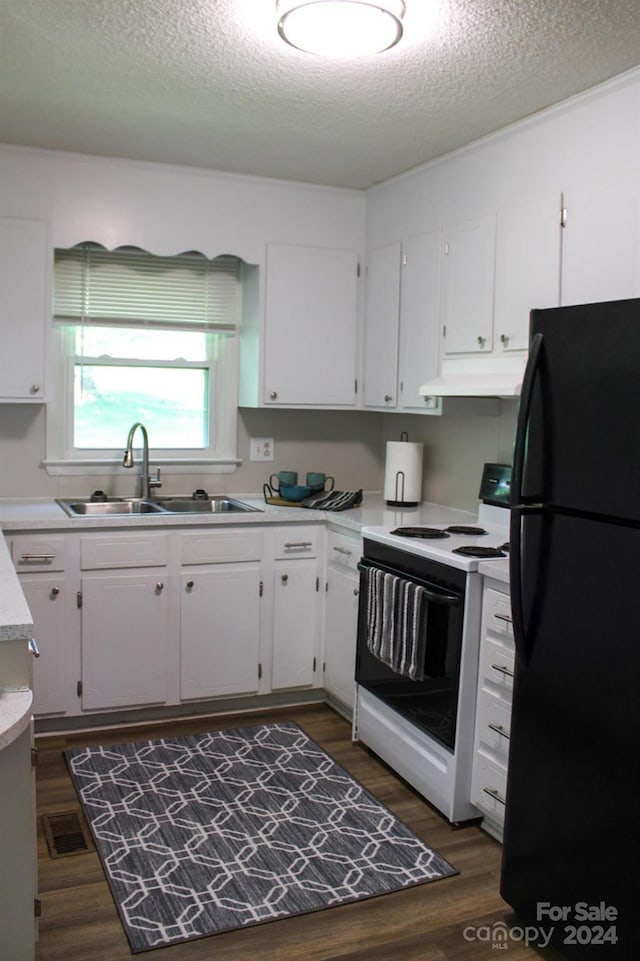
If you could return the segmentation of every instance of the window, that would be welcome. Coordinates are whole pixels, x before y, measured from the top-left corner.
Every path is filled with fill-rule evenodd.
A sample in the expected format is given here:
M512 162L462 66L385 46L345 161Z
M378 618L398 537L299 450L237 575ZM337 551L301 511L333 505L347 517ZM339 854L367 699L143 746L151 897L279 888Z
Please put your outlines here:
M241 310L241 261L227 256L211 260L193 253L161 258L135 248L120 248L112 252L93 244L55 252L55 281L54 335L58 386L49 411L47 467L58 473L64 467L120 462L130 425L137 420L146 424L155 460L170 464L207 464L208 468L233 469L235 462L237 368L236 334Z

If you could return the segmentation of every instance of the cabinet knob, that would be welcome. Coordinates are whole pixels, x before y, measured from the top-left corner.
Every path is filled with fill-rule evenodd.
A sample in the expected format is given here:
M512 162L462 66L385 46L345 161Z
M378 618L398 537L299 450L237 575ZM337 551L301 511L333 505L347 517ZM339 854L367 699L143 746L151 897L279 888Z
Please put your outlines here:
M271 391L269 397L270 395L270 399L273 400L277 399L277 395L278 396L276 391Z
M160 582L160 581L156 583L156 592L159 593L163 591L164 586L163 582Z
M50 596L55 598L56 597L60 594L60 589L56 587L53 587L50 592Z
M41 388L39 384L35 383L31 385L30 390L31 394L36 394L40 392Z
M186 582L186 586L187 590L189 590L193 589L194 585L194 581L192 580L190 580Z
M353 590L353 594L356 598L359 594L359 590L358 588L354 588Z
M477 336L477 341L478 345L483 349L486 343L486 337L482 336Z
M509 340L509 336L504 333L500 335L500 342L505 346L508 344Z
M389 402L393 400L392 395L388 394L385 394L384 397L385 402Z
M282 584L286 584L288 581L288 574L282 574L281 576L281 580Z

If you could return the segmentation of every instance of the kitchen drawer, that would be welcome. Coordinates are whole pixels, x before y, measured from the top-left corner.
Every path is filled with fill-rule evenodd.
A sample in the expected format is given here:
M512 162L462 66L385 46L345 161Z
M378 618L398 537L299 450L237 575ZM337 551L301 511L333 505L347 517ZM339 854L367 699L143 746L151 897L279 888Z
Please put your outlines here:
M357 566L362 553L362 543L361 538L351 536L333 531L329 531L327 535L327 560L330 564L353 571L357 571Z
M180 555L182 565L225 563L243 561L261 561L263 550L263 535L261 530L247 528L226 528L222 530L187 533L180 536Z
M274 559L290 559L298 557L315 557L319 554L321 529L317 527L294 526L274 531Z
M511 716L510 707L501 700L481 689L478 696L477 711L477 741L481 748L506 766L508 762L509 740Z
M142 567L159 567L167 565L168 553L168 539L166 534L145 532L140 534L101 534L82 536L80 546L80 562L82 570Z
M501 697L510 705L513 691L513 679L515 655L512 649L491 638L485 638L483 642L480 663L480 683L481 687Z
M507 774L506 769L494 762L481 752L477 752L474 759L472 779L471 798L472 802L494 821L503 824L505 807Z
M484 593L484 622L485 629L503 637L507 643L513 644L513 630L511 613L510 596L489 588Z
M62 535L37 534L16 536L11 541L11 553L15 568L18 573L46 571L63 571L67 565L67 539Z

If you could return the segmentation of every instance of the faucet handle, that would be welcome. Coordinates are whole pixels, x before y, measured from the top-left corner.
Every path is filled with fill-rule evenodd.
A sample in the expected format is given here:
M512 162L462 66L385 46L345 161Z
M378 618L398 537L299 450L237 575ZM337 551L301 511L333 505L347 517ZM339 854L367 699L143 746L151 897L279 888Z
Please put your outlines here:
M152 480L149 475L149 488L158 488L162 487L162 482L160 476L161 470L159 466L156 470L156 478Z

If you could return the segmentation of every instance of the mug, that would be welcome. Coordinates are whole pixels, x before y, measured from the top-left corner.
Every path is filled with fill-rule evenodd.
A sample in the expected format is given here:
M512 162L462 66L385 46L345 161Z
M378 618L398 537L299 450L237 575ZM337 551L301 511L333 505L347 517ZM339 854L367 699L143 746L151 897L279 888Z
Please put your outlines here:
M308 472L306 475L306 485L311 488L314 492L317 491L326 489L330 491L334 489L335 482L333 477L320 472ZM327 488L325 486L328 481L331 485Z
M291 487L297 485L298 475L296 471L287 470L283 470L275 474L271 474L269 480L269 484L276 493L280 493L280 486L286 486ZM277 487L274 478L277 478L278 485Z

